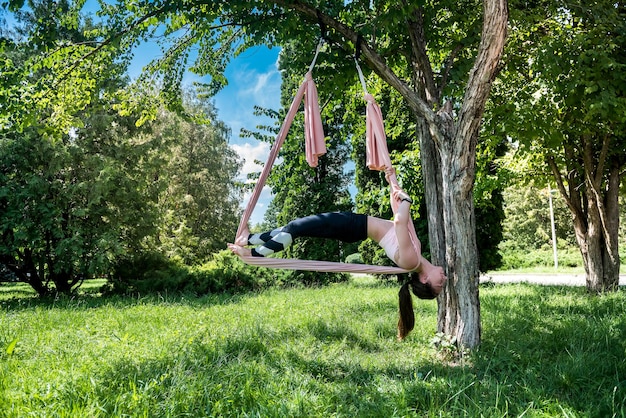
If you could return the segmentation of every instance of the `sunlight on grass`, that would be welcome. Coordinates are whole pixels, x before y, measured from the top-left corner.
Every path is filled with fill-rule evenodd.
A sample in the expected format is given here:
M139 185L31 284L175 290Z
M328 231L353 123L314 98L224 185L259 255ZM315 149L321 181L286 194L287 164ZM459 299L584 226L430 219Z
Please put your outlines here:
M2 417L45 416L74 417L78 416L101 417L257 416L270 417L299 416L381 416L624 416L626 391L626 298L623 292L593 298L579 288L517 285L489 285L481 289L484 343L465 360L448 363L442 353L430 343L436 332L436 301L416 301L416 330L403 342L396 342L397 289L366 277L347 283L312 289L271 290L260 293L233 296L223 295L199 298L179 296L129 298L86 295L43 302L29 297L16 285L0 285L0 400Z

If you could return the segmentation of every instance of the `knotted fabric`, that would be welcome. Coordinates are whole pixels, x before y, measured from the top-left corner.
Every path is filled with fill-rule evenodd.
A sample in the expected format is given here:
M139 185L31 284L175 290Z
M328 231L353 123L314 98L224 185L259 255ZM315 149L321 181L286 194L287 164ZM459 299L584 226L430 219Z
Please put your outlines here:
M396 214L398 210L400 202L395 198L395 194L402 191L397 180L396 173L391 161L387 145L387 141L383 123L382 111L372 95L365 91L364 97L367 102L366 113L366 165L371 170L384 171L386 179L390 187L390 200L393 213ZM414 227L413 222L408 222L409 235L413 246L417 254L421 254L421 244L418 238Z

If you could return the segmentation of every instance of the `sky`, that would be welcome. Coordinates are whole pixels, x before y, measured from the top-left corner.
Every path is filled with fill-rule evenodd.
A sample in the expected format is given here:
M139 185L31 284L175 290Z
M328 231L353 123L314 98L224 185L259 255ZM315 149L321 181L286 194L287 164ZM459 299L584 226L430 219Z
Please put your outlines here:
M268 156L271 144L257 141L253 138L240 138L239 133L241 128L254 129L257 125L273 123L265 117L254 115L254 105L278 111L280 107L281 77L277 67L279 49L275 48L270 50L266 47L257 47L247 51L238 57L227 67L226 76L230 84L215 96L215 105L218 111L218 116L232 131L231 145L244 161L241 176L245 179L248 173L261 171L262 167L254 163L254 161L265 161ZM250 221L252 225L260 223L271 199L271 194L269 188L265 186L252 215ZM247 204L248 194L244 199L243 204Z

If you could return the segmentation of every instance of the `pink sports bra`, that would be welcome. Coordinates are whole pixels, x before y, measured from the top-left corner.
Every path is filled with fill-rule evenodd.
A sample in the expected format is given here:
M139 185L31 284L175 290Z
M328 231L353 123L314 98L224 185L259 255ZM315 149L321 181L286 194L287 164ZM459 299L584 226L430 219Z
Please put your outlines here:
M379 244L384 250L386 254L393 262L397 264L396 259L399 250L399 246L394 227L390 227L388 231L383 237L380 241Z

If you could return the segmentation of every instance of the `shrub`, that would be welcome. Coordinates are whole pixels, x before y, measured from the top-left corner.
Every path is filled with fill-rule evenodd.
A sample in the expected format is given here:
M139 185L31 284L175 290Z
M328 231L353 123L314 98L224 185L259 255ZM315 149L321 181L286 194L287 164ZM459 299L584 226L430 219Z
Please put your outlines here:
M215 293L242 290L254 290L261 289L280 284L285 273L279 270L262 268L247 265L229 251L224 251L214 254L212 260L199 266L190 268L191 274L191 278L188 282L185 290L197 293Z
M172 259L156 252L145 253L119 260L104 290L105 292L131 294L136 293L182 292L200 295L211 293L234 292L260 289L284 283L286 273L280 270L259 268L247 265L229 251L225 250L215 254L211 260L199 266L187 266L178 259Z
M348 255L345 260L346 263L359 264L364 264L363 258L360 253L355 253Z
M169 290L176 290L177 285L187 275L186 267L176 260L168 258L162 254L157 252L147 252L132 256L128 256L118 260L114 267L108 282L104 289L106 291L116 293L142 293L159 292Z
M502 268L504 270L539 267L549 267L554 265L553 249L549 248L545 248L529 251L510 248L505 249L501 248L501 253L503 259ZM557 250L558 263L560 267L578 267L582 266L582 259L580 253L577 248L568 247Z

